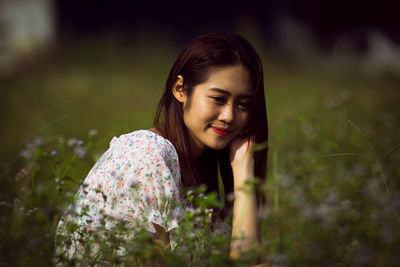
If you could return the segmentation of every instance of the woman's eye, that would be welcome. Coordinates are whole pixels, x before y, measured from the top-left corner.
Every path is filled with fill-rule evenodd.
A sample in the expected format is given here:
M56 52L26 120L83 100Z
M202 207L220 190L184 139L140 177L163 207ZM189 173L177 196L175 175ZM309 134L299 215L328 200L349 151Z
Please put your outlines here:
M250 106L250 103L248 102L241 102L238 104L240 108L244 110L248 110Z
M221 97L211 97L217 104L221 104L225 103L225 98Z

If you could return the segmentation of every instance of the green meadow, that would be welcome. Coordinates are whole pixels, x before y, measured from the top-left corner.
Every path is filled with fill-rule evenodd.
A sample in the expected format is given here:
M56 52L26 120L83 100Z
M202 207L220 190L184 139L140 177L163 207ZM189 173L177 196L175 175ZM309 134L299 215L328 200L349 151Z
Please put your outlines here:
M192 266L216 265L250 265L256 262L264 262L281 266L337 265L394 266L400 264L400 136L400 110L399 105L400 75L386 70L371 75L363 72L363 66L354 60L338 66L326 56L318 54L300 57L274 52L256 38L253 42L263 61L269 128L269 150L267 182L255 187L267 196L267 206L260 209L261 245L236 261L229 260L226 254L227 241L208 234L209 227L208 208L219 206L214 197L196 196L199 211L187 211L183 229L203 229L202 235L188 236L189 230L181 233L184 244L173 253L161 250L143 234L141 247L131 243L130 257L117 257L106 248L101 259L91 259L90 264L119 265L177 265L186 261L188 251L193 254L190 262ZM168 72L180 50L172 41L151 39L127 44L115 38L81 40L59 45L30 58L25 58L14 71L0 77L0 147L0 233L1 239L0 266L43 266L51 264L55 228L66 204L73 200L73 194L97 159L107 148L113 136L151 127L157 103L163 91Z

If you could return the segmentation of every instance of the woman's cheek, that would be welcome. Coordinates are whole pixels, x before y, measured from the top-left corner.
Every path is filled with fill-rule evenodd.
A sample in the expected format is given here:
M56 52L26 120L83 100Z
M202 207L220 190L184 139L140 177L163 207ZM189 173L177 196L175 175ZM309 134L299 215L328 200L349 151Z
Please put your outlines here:
M246 126L249 120L249 116L248 112L246 112L242 114L241 117L241 131L239 132L242 132Z
M198 111L200 116L204 117L206 119L213 119L214 116L215 118L215 113L216 113L215 109L211 103L209 102L211 101L202 101L201 106L201 107Z

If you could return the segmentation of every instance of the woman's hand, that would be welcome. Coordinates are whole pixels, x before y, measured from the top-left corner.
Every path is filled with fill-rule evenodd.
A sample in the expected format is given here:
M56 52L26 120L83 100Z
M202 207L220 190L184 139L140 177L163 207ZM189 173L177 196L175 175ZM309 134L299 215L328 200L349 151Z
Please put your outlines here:
M246 161L253 159L253 149L254 143L247 137L237 137L231 142L229 146L230 154L230 162L232 166L232 168L242 164Z
M253 150L254 142L247 137L238 137L231 142L229 146L230 154L230 161L232 169L234 176L234 187L237 188L243 186L247 179L254 177L254 155Z

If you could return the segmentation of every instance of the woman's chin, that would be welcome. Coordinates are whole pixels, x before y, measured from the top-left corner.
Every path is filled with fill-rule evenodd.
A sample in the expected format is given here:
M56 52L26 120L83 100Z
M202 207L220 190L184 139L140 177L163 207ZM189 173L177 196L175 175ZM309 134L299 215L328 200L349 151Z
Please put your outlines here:
M225 148L229 143L227 142L217 142L219 143L214 143L209 145L208 147L214 150L221 150Z

